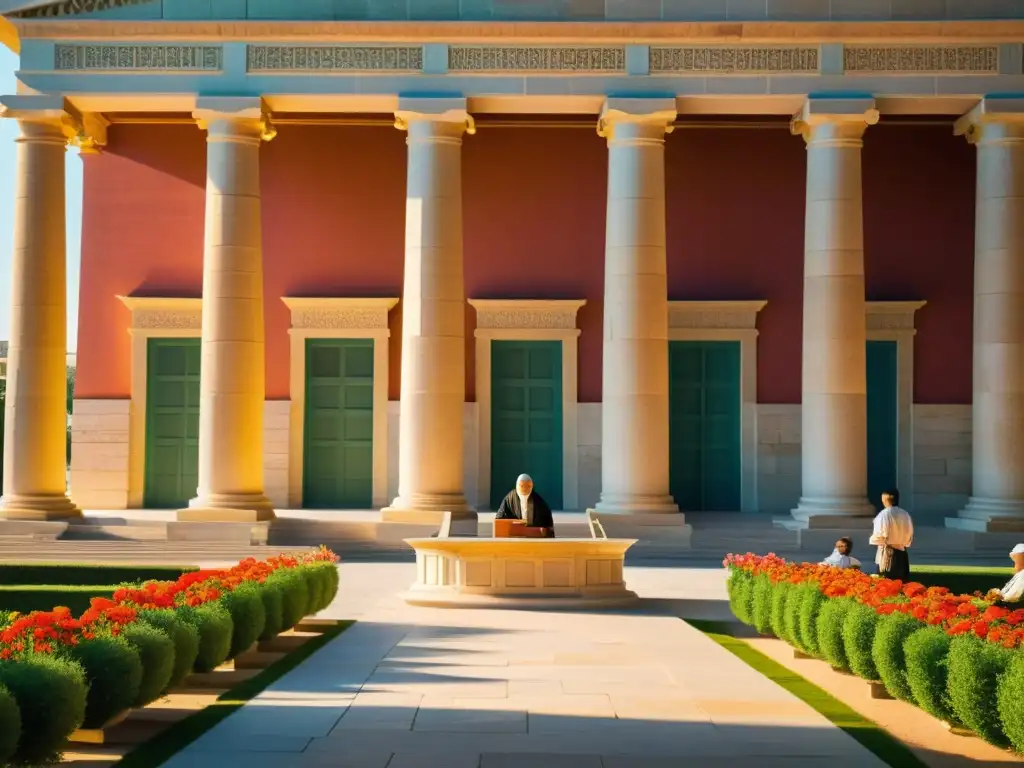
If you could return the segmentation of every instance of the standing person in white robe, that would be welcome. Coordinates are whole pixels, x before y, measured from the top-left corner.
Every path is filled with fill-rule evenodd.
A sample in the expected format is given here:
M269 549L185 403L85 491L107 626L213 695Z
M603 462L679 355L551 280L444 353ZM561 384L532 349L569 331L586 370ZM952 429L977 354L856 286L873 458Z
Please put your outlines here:
M908 551L913 541L914 529L912 520L908 512L899 507L899 490L893 489L882 493L881 500L884 507L874 520L870 544L878 547L875 561L879 568L879 573L882 577L907 582L910 577L910 568Z

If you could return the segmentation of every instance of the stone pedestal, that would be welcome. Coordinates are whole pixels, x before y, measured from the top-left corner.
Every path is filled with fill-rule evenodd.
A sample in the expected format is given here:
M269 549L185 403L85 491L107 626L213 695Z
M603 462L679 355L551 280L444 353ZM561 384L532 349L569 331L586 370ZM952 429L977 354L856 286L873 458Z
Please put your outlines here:
M675 99L609 99L603 108L598 131L608 142L609 160L605 268L602 421L602 482L600 499L595 508L601 514L679 513L669 491L669 418L668 315L665 215L664 138L676 117Z
M957 123L957 130L977 147L977 173L973 335L972 494L966 507L957 516L946 521L948 527L978 532L1024 531L1024 226L1024 99L985 100Z
M178 515L178 520L194 522L256 522L274 519L274 513L263 487L263 416L265 393L265 370L259 156L261 142L273 135L258 98L200 99L195 117L207 131L207 172L202 325L202 371L200 387L199 468L197 496Z
M398 494L390 507L382 510L382 520L399 522L438 522L446 511L456 518L476 518L464 496L465 308L463 269L461 151L463 133L475 130L463 99L402 99L395 126L408 132L405 271L402 303L402 350Z
M66 385L66 288L65 155L68 138L74 134L74 118L64 110L63 98L23 96L3 98L4 116L18 119L21 134L16 140L15 199L10 343L8 351L4 437L3 496L0 500L0 520L45 521L79 517L81 513L67 496L66 477L67 392Z
M861 163L862 136L866 128L879 119L872 99L811 99L793 120L792 130L807 142L802 373L802 495L792 515L797 527L847 527L853 518L872 516L876 508L867 500L866 314L864 271Z

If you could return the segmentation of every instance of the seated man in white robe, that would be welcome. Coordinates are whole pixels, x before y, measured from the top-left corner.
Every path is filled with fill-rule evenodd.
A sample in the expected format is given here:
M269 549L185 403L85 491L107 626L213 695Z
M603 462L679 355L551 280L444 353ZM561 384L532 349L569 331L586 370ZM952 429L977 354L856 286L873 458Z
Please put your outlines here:
M1009 555L1014 564L1015 574L1008 583L1001 589L994 589L989 592L988 598L1011 603L1019 602L1024 595L1024 543L1016 545L1011 551Z
M527 526L544 528L548 537L554 537L553 515L550 508L541 496L534 491L534 486L531 476L522 473L517 480L516 486L503 500L496 514L496 519L516 519L524 521Z
M829 557L822 561L821 565L827 565L842 569L860 569L861 565L860 561L851 555L853 542L849 537L843 537L837 541L833 552Z

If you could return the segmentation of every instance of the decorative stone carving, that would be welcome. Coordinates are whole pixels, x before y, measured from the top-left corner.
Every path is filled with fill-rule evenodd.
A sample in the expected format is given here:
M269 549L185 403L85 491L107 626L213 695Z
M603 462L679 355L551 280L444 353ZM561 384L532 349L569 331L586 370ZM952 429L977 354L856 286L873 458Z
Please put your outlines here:
M915 329L915 312L925 305L925 301L907 301L905 302L866 302L867 331L904 331L913 333Z
M964 74L998 74L999 68L998 46L870 46L848 45L844 47L844 70L848 73L872 73L895 74L903 73L926 74L953 73Z
M120 301L131 311L131 330L155 330L165 329L174 330L201 330L201 310L202 300L198 298L143 297L119 296Z
M388 312L398 302L398 298L306 298L284 297L282 300L291 311L291 326L293 330L342 330L388 331Z
M783 46L761 47L735 46L695 46L667 47L651 46L649 54L649 66L651 74L679 73L706 74L744 74L818 73L819 69L819 50L817 46Z
M582 300L482 300L472 299L468 302L475 308L477 317L476 330L515 329L546 330L575 330L577 310L586 302Z
M32 8L9 14L13 18L41 18L71 16L75 16L107 10L124 6L142 4L153 0L67 0L63 2L59 2Z
M248 45L247 50L247 70L251 72L296 72L307 73L341 71L362 72L386 71L391 72L419 72L423 66L423 50L421 46L355 46L343 45L321 46L286 46Z
M756 328L757 313L766 305L766 301L669 301L669 328L731 329L752 330Z
M54 65L56 70L103 71L219 71L222 67L222 48L218 46L190 45L154 45L112 44L92 45L56 44Z
M621 46L597 47L530 47L520 46L508 47L486 46L450 46L449 51L449 72L573 72L596 73L625 73L625 48Z

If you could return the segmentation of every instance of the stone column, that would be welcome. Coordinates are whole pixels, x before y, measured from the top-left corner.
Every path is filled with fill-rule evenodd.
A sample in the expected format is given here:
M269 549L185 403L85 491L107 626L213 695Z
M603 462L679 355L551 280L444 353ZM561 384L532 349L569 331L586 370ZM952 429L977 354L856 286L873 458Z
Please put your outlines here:
M261 142L274 135L259 98L199 98L194 116L207 133L207 170L203 286L198 483L197 496L177 515L180 521L254 522L274 519L274 512L263 488L263 414L265 394L265 365L259 155Z
M402 350L398 495L389 508L381 511L384 520L427 522L439 521L446 510L456 517L476 519L464 495L465 322L465 295L463 273L461 150L463 133L474 133L473 121L466 109L465 99L402 98L396 117L396 127L407 132L408 152L404 283L402 301Z
M811 99L793 119L792 132L803 137L807 145L802 366L802 495L792 514L798 527L827 528L848 526L851 517L871 517L875 508L867 499L866 318L861 171L862 135L879 118L872 99Z
M67 112L63 98L44 96L0 97L4 116L19 120L20 134L16 141L15 194L11 315L5 406L3 496L0 500L0 519L39 521L66 519L81 515L67 495L66 442L67 424L66 401L66 276L65 153L68 140L77 133L78 116Z
M949 527L972 531L1024 531L1024 223L1024 99L986 99L958 121L956 129L977 147L973 346L972 469L972 496L957 518L946 519Z
M669 391L664 138L676 117L675 99L608 99L602 111L597 131L607 139L609 151L605 267L602 420L602 490L596 511L614 514L679 513L669 491Z

